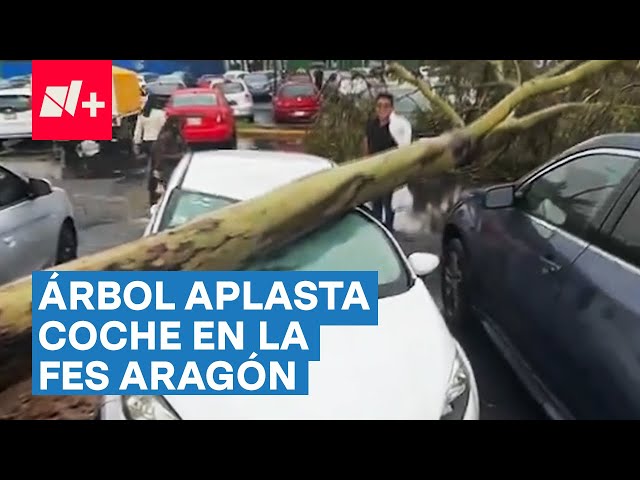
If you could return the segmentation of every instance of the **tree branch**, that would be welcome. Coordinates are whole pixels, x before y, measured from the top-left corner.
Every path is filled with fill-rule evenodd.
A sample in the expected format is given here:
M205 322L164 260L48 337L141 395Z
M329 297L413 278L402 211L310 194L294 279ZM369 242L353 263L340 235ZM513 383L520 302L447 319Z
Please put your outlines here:
M389 65L388 70L400 79L417 87L421 93L445 114L452 122L455 127L463 127L465 124L463 120L451 105L445 99L440 96L424 81L415 77L414 75L401 65L395 62Z
M506 96L486 113L465 129L473 136L480 137L485 135L494 129L509 116L514 109L523 102L534 97L562 89L588 76L599 72L615 64L621 60L590 60L563 74L551 77L541 76L536 77L524 83L518 88Z
M569 110L587 108L602 108L607 106L602 104L592 104L577 102L562 103L536 111L519 118L510 118L504 121L491 131L490 135L508 133L513 134L531 128L537 124L555 117Z
M468 88L489 88L504 87L508 87L512 89L516 88L520 85L514 81L508 80L501 80L503 81L488 82L477 85L471 86Z
M582 60L566 60L551 68L539 76L538 78L546 78L553 77L560 74L564 72L573 66L576 62L580 62Z
M517 60L513 60L514 66L516 73L516 82L518 86L522 84L522 74L519 63Z
M489 64L492 66L494 73L496 77L499 81L503 81L505 80L504 69L504 61L502 60L489 60Z

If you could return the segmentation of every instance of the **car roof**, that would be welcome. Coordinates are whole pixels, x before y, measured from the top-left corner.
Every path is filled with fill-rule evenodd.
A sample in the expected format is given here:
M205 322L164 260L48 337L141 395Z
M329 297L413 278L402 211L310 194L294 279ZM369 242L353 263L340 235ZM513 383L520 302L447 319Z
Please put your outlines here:
M14 88L0 89L0 96L11 96L15 95L26 96L31 96L32 92L31 88L26 87L22 87L20 88Z
M583 151L598 148L610 148L634 150L640 150L640 133L614 133L612 134L606 134L591 138L569 149L562 153L562 157Z
M292 86L298 86L315 87L315 86L312 82L298 81L293 80L289 81L286 81L281 84L281 88Z
M328 159L303 153L275 151L237 150L210 150L193 152L180 185L181 189L220 196L242 201L258 196L302 177L334 167L334 163Z
M563 159L582 152L597 149L614 149L633 150L640 151L640 133L611 133L593 137L565 150L553 157L533 170L520 177L515 183L520 184L535 176L540 172L557 162Z
M215 93L215 91L210 88L183 88L185 89L181 89L174 91L173 95L193 94L204 93Z

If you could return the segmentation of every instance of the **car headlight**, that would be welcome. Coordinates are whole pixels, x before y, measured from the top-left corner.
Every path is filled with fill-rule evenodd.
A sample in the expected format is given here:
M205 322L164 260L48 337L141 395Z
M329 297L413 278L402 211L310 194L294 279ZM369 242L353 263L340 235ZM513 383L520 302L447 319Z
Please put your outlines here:
M469 402L471 386L470 381L470 375L466 367L464 362L461 358L459 352L456 351L456 355L454 360L451 374L445 397L445 403L440 420L463 420Z
M125 417L129 420L180 420L179 416L166 400L161 396L152 396L133 395L129 396L121 396L122 406Z

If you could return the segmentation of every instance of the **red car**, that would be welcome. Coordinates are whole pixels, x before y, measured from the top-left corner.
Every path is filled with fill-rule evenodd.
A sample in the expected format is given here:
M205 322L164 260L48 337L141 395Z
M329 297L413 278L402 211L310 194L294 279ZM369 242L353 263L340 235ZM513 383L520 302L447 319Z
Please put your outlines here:
M168 116L178 116L184 119L183 135L188 144L201 144L210 143L221 144L229 148L237 148L237 142L234 115L223 94L218 88L192 88L175 91L168 102L165 111Z
M319 110L321 102L319 93L313 84L305 82L301 83L285 83L278 91L273 101L274 120L278 123L282 122L305 121L311 120L315 117Z

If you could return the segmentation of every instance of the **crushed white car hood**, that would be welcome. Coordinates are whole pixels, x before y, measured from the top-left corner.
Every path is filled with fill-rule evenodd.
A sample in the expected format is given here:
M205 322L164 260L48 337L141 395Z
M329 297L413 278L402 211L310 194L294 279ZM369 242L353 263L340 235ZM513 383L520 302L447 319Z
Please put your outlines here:
M321 361L309 363L309 396L169 396L165 397L183 419L438 419L442 411L445 392L455 354L455 344L435 304L420 280L406 294L379 300L379 325L374 327L352 326L321 326Z

